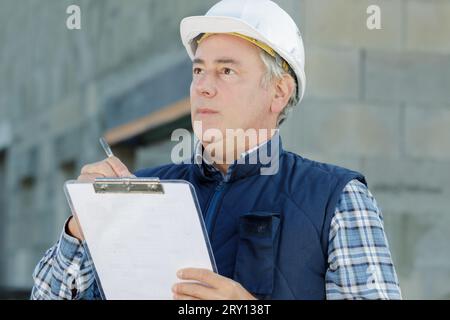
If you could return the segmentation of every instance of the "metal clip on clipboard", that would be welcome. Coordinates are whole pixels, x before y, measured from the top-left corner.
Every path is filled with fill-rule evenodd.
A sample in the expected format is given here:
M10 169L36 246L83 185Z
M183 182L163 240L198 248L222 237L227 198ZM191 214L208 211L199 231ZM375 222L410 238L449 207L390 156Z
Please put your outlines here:
M158 178L97 178L93 185L96 193L143 193L160 194L164 194L164 190L163 186Z

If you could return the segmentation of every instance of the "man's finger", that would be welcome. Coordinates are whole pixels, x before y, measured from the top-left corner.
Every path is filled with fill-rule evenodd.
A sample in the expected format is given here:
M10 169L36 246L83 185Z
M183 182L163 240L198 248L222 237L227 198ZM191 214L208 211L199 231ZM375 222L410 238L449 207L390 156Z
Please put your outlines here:
M90 174L88 173L84 173L86 174L81 174L77 179L77 181L82 182L93 182L96 178L100 177L104 177L106 176L100 173L94 173Z
M82 167L81 171L81 175L88 174L100 174L105 177L117 177L117 175L110 164L109 163L105 161L101 161L101 162L94 163L92 164L88 164Z
M178 278L185 280L196 280L202 283L204 283L216 288L220 287L224 282L225 278L220 275L215 273L211 270L199 268L187 268L183 269L180 269L177 273Z
M172 288L172 290L175 294L180 295L188 296L200 299L210 300L213 299L220 299L217 295L216 290L212 288L209 288L201 284L193 283L176 283Z
M113 156L109 157L106 160L108 163L112 168L117 175L117 176L122 177L127 177L132 176L132 175L128 169L117 157Z
M177 294L173 294L173 299L176 300L200 300L200 299L195 297L184 295Z

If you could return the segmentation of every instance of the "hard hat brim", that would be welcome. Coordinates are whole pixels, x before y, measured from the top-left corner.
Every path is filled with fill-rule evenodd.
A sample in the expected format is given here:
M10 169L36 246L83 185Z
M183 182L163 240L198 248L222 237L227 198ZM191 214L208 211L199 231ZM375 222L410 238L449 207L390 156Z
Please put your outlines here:
M232 32L241 33L261 41L266 39L251 26L244 21L236 18L215 16L191 16L183 19L180 24L180 32L183 44L186 48L191 59L193 58L194 54L191 47L191 40L202 33L228 33Z

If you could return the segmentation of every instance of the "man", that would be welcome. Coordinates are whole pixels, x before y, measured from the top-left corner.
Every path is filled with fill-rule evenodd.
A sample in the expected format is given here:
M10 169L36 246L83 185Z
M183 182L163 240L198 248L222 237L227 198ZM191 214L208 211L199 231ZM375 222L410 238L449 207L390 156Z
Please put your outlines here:
M305 87L303 42L297 27L289 15L273 2L266 0L224 0L212 7L205 16L185 18L181 23L182 40L193 62L193 78L190 91L192 120L195 134L200 141L190 163L171 164L135 172L136 177L158 177L162 179L185 179L194 185L205 221L218 269L218 274L204 269L186 268L176 274L182 280L197 280L174 284L172 291L176 299L401 299L401 294L383 227L382 215L361 174L341 167L316 162L283 150L277 129L292 108L302 99ZM33 274L35 282L32 299L99 299L98 287L93 275L92 264L82 246L83 239L74 219L70 217L57 244L48 250ZM83 167L78 181L91 181L98 177L122 177L132 175L119 159L113 157ZM232 143L250 129L257 132L257 139L237 146ZM267 168L260 151L269 149L271 168ZM243 129L233 136L226 136L227 129ZM216 136L206 134L214 129L222 135ZM255 162L247 163L252 156Z

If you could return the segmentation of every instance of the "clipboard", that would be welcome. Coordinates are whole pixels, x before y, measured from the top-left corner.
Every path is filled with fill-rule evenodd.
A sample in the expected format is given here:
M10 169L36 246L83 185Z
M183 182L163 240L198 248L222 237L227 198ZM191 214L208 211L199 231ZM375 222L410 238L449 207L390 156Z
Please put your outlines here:
M92 183L70 180L65 182L64 190L73 215L80 227L84 239L83 244L88 257L92 259L95 278L102 298L115 300L142 299L155 300L172 299L171 287L174 283L182 281L176 277L176 271L185 267L205 268L217 272L217 269L206 229L194 188L189 182L182 180L160 180L156 178L98 178Z

